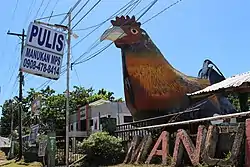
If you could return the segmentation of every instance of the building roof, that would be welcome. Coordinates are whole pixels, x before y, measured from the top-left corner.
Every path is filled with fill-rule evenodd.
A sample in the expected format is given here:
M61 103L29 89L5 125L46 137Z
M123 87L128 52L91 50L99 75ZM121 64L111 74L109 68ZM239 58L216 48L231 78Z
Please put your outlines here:
M250 83L250 72L246 72L246 73L236 75L228 78L220 82L207 87L201 90L188 94L186 95L191 96L207 93L210 93L215 92L220 90L224 90L230 88L237 88L241 87L244 83Z
M102 99L98 100L89 104L89 106L96 106L101 105L106 103L110 103L110 101Z

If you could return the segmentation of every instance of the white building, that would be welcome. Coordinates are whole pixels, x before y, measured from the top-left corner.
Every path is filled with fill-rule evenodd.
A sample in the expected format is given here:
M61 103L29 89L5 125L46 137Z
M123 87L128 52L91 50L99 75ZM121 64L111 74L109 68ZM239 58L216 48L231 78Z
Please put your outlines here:
M97 131L101 131L102 129L102 122L106 120L106 118L111 118L108 120L110 120L114 121L116 125L128 122L132 122L133 120L131 115L129 111L124 102L112 102L104 100L98 100L98 101L91 103L88 105L82 107L77 111L74 114L70 115L70 131L71 137L81 137L86 135L86 132L92 133Z

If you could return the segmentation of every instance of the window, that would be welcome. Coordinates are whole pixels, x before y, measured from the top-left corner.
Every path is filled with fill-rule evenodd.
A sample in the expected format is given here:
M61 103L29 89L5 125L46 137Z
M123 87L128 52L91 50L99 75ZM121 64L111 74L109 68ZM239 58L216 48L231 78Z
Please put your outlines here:
M86 120L81 120L81 131L86 131ZM89 127L93 126L93 120L90 120Z
M132 116L124 116L124 123L131 122L133 122L133 120Z
M76 124L76 131L80 130L78 129L79 127L78 126L78 121Z
M70 124L70 130L73 131L73 124Z

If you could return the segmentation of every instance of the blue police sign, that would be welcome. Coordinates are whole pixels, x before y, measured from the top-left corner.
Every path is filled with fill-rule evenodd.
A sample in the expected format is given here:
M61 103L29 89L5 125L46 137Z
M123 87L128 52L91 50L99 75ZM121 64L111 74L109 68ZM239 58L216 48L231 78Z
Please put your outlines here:
M23 72L25 72L44 77L57 80L59 78L60 74L63 56L66 38L66 34L57 30L32 22L29 27L29 28L26 40L26 44L23 51L22 56L20 68Z

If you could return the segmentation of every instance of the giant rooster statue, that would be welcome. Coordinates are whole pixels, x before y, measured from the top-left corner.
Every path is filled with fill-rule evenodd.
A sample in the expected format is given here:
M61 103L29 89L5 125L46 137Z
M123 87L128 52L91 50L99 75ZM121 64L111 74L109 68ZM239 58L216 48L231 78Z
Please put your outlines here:
M136 21L134 15L133 17L125 16L127 17L121 16L111 21L113 27L105 31L101 37L101 41L105 40L110 40L114 42L116 46L121 49L123 70L124 89L126 104L132 115L135 120L139 120L179 112L188 108L194 105L192 100L187 95L187 93L191 93L202 89L212 84L210 79L208 81L209 76L202 78L191 77L184 74L175 69L165 58L157 47L153 42L146 31L141 28L141 23ZM235 112L234 108L224 96L220 95L216 95L208 98L207 102L202 105L202 110L197 116L190 116L186 119L194 119L194 117L205 117L212 116L215 114L223 114ZM202 76L206 76L209 69L211 75L211 68L206 68L207 66L204 66ZM214 71L219 77L219 81L215 79L216 82L223 80L223 76L220 75ZM205 60L205 65L208 65L209 60Z

